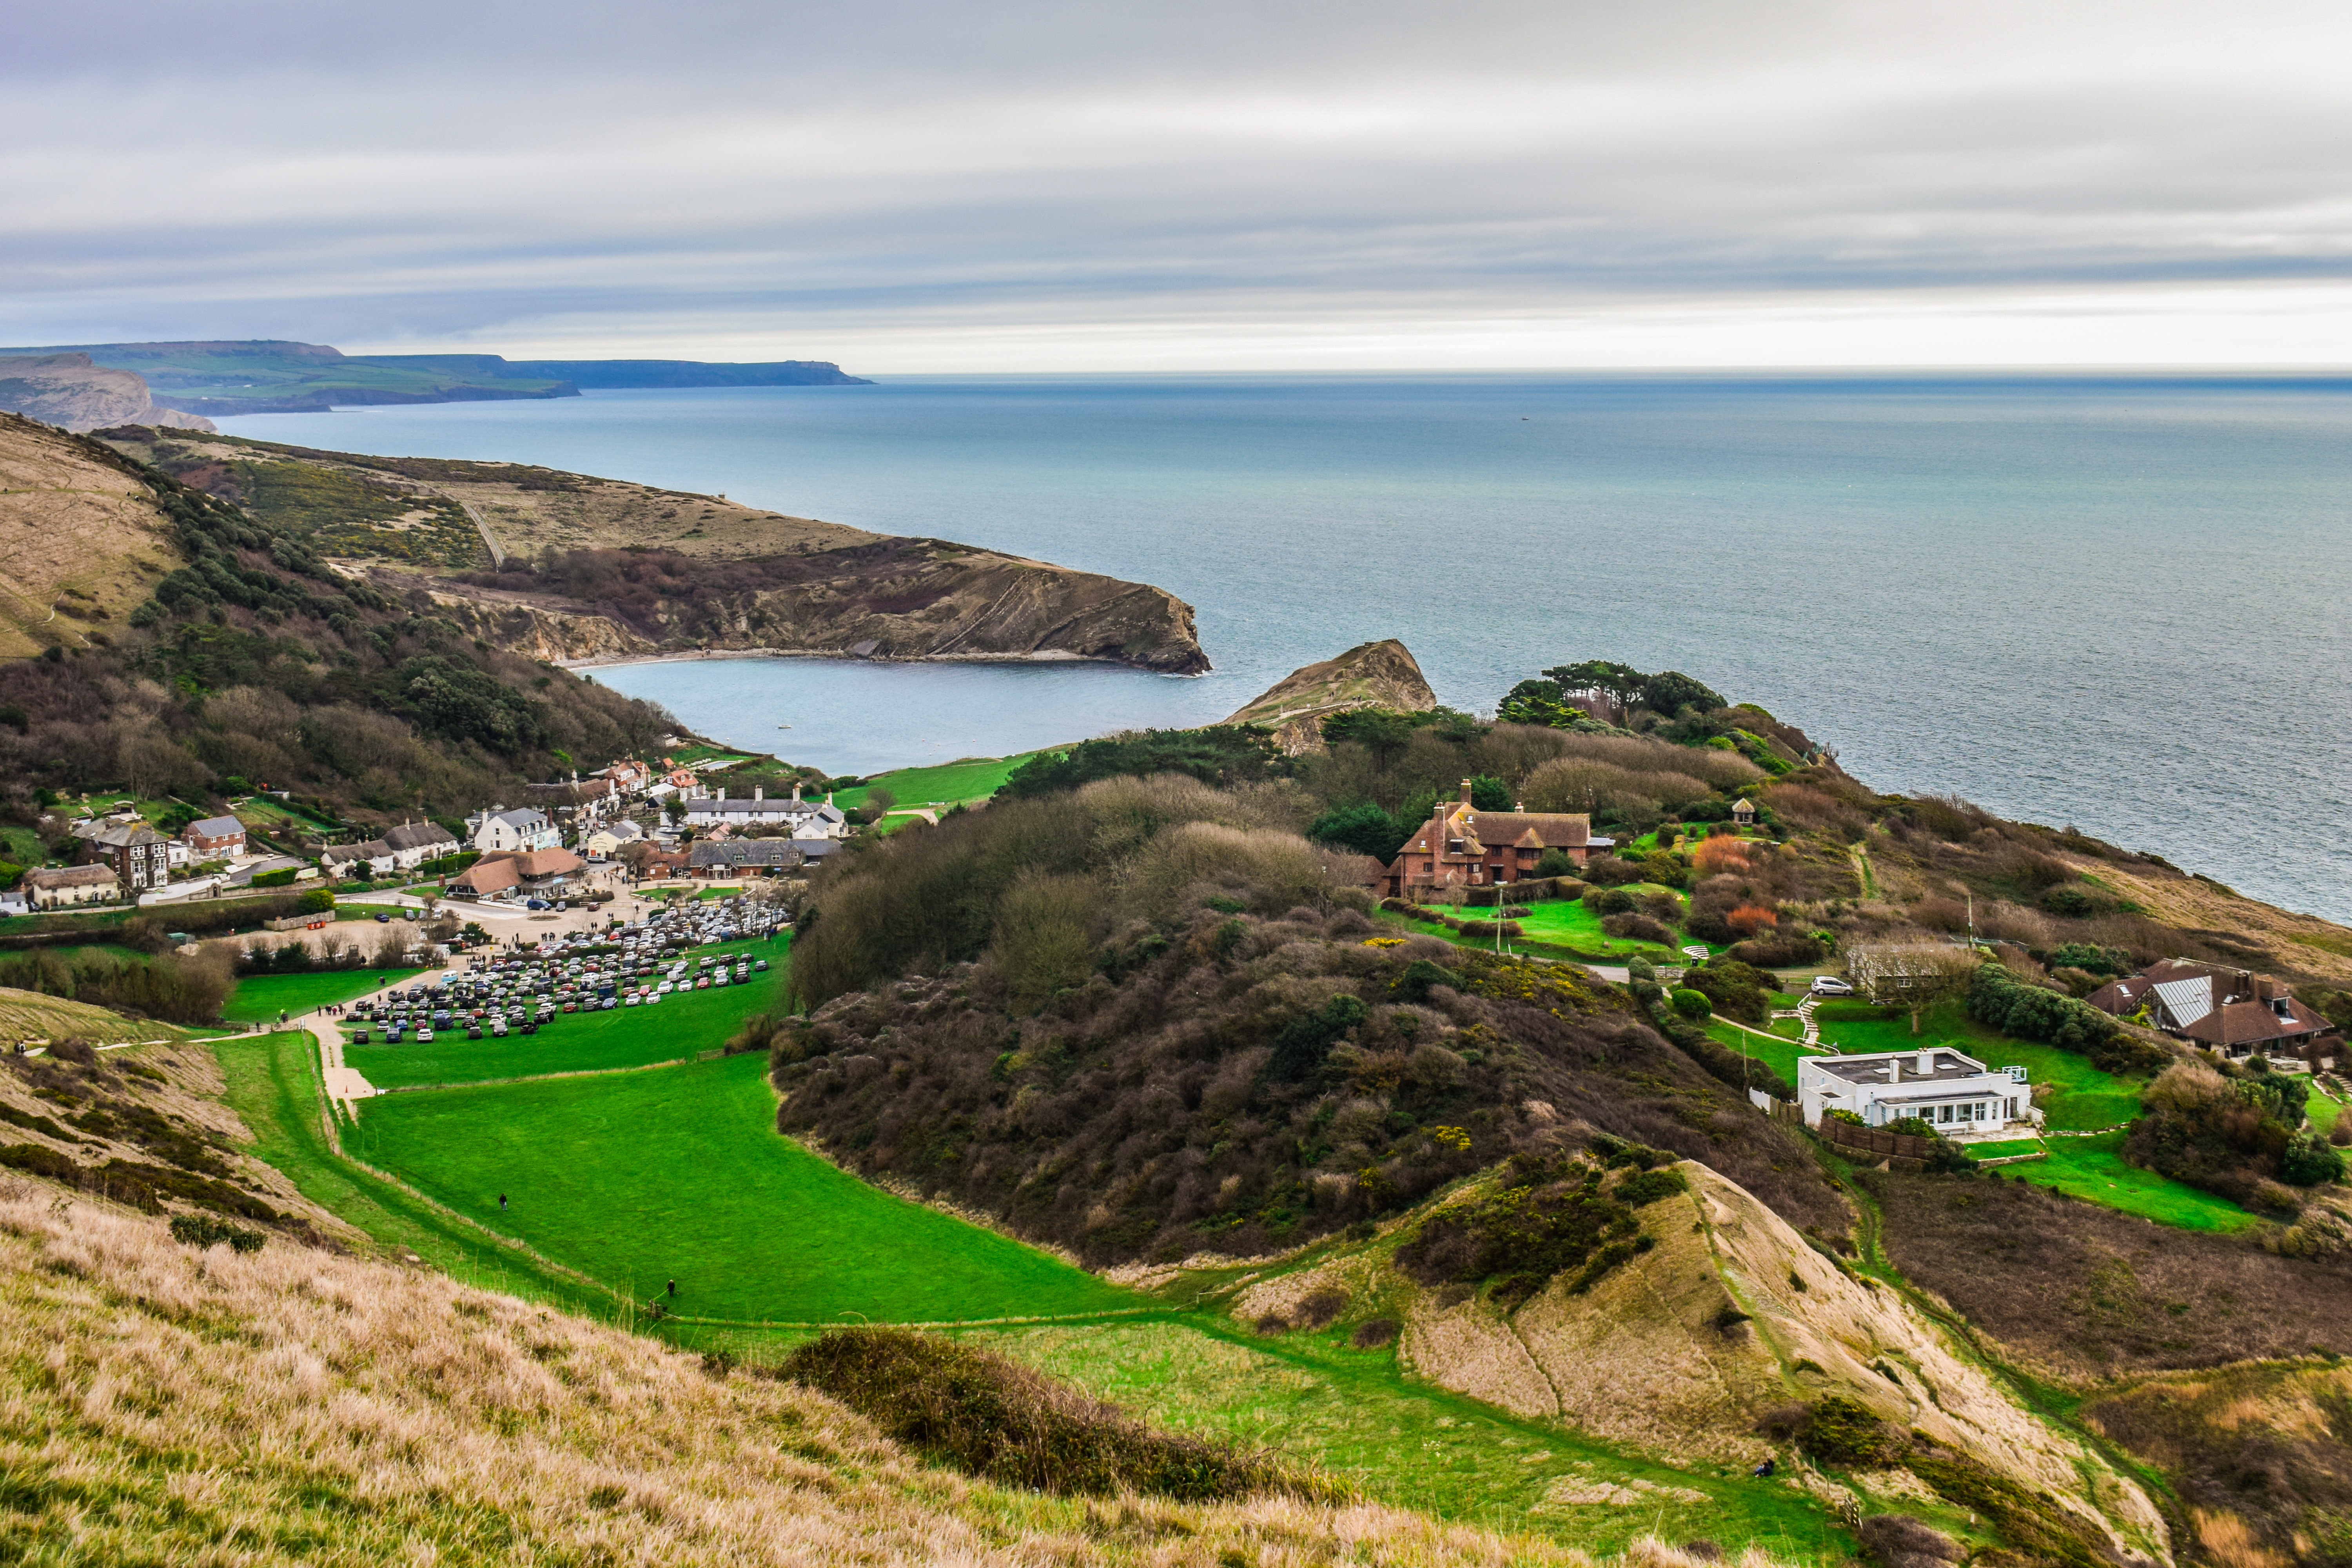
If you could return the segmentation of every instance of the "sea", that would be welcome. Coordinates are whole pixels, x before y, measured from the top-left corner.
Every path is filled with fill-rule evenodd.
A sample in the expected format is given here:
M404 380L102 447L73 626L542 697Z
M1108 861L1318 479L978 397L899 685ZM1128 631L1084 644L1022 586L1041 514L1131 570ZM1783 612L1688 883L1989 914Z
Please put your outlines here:
M886 376L871 386L593 392L568 400L417 405L224 419L232 433L351 452L522 461L705 493L887 532L940 536L1161 586L1193 605L1213 673L1182 679L1090 664L917 665L803 658L652 662L597 668L597 679L661 703L698 732L844 774L1012 752L1120 730L1214 722L1295 668L1373 638L1402 638L1444 703L1476 712L1543 668L1596 657L1685 672L1800 727L1879 790L1959 794L2000 815L2079 828L2287 907L2352 922L2352 377L2153 374L1598 374Z

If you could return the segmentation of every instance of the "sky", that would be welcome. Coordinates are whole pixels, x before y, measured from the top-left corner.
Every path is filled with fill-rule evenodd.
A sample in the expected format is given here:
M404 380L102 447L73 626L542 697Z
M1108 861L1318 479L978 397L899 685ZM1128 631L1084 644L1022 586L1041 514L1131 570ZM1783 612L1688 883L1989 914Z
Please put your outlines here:
M1883 364L2342 365L2352 363L2352 5L2235 0L1689 3L1024 4L538 4L240 0L14 4L0 64L9 147L0 164L0 342L289 337L363 352L480 351L536 357L821 358L866 373Z

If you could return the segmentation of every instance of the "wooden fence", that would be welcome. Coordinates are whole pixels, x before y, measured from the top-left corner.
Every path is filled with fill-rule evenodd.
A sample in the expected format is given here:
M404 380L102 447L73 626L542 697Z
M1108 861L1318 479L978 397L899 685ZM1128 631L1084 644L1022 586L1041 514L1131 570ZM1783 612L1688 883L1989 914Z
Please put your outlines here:
M1831 1142L1884 1156L1924 1160L1935 1153L1935 1140L1910 1134L1898 1134L1880 1129L1859 1126L1824 1116L1816 1130Z

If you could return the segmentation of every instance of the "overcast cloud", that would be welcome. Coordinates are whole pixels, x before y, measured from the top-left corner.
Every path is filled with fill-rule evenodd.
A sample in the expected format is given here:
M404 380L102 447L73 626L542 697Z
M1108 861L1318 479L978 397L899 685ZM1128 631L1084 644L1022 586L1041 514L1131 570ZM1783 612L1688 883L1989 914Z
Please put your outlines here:
M445 5L264 4L37 6L17 0L1 54L0 342L289 336L358 349L831 358L867 370L1702 363L2345 363L2352 356L2352 8L2340 5L1489 4L1484 5Z

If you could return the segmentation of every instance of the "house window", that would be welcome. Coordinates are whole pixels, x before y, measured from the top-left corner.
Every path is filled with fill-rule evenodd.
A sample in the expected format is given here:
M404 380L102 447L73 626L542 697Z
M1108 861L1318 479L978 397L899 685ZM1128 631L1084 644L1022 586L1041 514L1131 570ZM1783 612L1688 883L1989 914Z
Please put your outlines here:
M1948 1104L1938 1108L1938 1115L1937 1119L1939 1122L1951 1122L1954 1119L1954 1108Z

